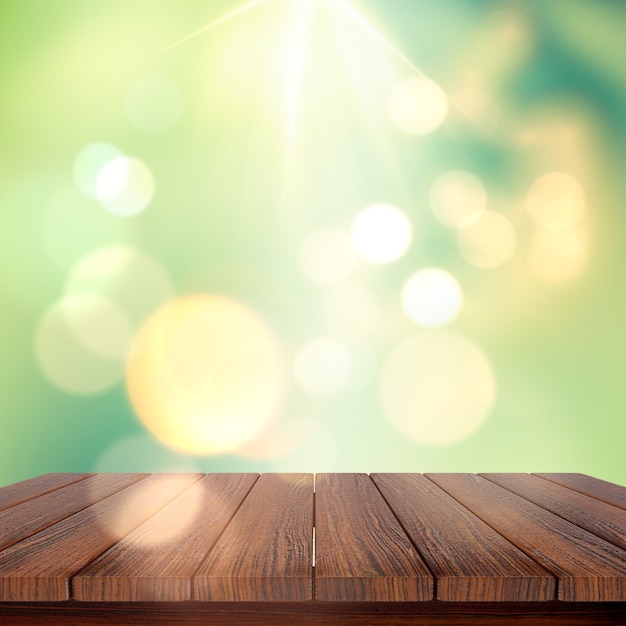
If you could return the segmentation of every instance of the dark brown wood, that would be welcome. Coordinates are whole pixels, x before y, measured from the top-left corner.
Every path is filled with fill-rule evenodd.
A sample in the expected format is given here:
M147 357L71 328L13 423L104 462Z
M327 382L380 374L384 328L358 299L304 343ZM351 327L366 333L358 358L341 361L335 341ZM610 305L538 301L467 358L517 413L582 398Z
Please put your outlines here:
M16 505L59 488L84 479L91 474L61 473L49 473L32 478L0 488L0 511Z
M312 599L313 474L264 474L258 480L220 538L196 573L193 583L193 598L199 600L228 601L304 601Z
M557 602L535 603L465 603L432 601L415 603L287 602L217 602L99 603L49 603L0 605L0 623L4 626L122 626L128 625L213 626L511 626L624 626L626 622L626 606L616 603L569 603Z
M97 624L332 625L396 626L431 625L626 625L626 586L625 513L621 499L626 489L582 475L440 474L318 474L316 495L312 476L305 474L249 474L119 475L46 475L0 490L6 507L0 511L0 586L0 625L23 624L89 626ZM317 532L317 565L313 567L314 527Z
M80 601L178 601L191 599L191 581L192 577L257 479L258 474L210 474L191 486L79 573L72 578L72 597Z
M436 591L437 599L444 601L476 601L480 602L525 600L530 602L545 601L556 598L556 580L553 576L436 485L421 474L373 474L372 478L437 580Z
M610 542L626 550L626 511L596 499L535 476L527 474L508 474L490 473L481 475L509 490Z
M592 497L626 510L626 487L621 486L604 480L578 473L537 473L535 475L551 481Z
M0 548L5 548L16 543L57 522L89 506L138 481L148 475L144 474L102 474L91 476L82 481L74 482L66 486L34 498L0 512Z
M367 474L317 474L316 479L316 544L315 599L325 601L425 601L433 598L433 580L429 571L415 550L406 534Z
M480 476L472 474L425 474L429 478L544 567L558 576L557 597L563 601L626 601L626 552L608 542Z
M69 600L69 578L169 501L200 478L200 474L182 474L178 475L157 474L151 475L84 509L50 526L0 553L0 601L56 601ZM109 475L113 481L115 475Z

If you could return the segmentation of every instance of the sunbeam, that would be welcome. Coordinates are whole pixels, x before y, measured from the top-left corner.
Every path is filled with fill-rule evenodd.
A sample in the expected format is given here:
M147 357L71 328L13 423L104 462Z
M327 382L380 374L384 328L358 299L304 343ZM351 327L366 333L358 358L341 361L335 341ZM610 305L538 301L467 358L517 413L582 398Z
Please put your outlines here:
M310 15L314 0L300 0L298 4L296 25L289 43L289 49L292 54L287 59L285 78L285 91L287 118L287 137L284 182L284 194L286 194L288 181L291 165L293 147L299 109L305 47L310 20Z
M267 4L274 0L252 0L242 5L206 24L202 27L163 49L145 61L146 64L168 53L184 44L209 31L247 13L259 5Z

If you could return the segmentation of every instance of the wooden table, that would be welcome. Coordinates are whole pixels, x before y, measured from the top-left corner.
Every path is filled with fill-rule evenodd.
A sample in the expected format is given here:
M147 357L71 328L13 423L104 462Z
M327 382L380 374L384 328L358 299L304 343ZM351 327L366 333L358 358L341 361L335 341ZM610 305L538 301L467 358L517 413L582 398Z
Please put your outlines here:
M205 474L47 474L0 489L0 624L80 624L326 624L337 625L498 624L626 624L626 488L580 474Z

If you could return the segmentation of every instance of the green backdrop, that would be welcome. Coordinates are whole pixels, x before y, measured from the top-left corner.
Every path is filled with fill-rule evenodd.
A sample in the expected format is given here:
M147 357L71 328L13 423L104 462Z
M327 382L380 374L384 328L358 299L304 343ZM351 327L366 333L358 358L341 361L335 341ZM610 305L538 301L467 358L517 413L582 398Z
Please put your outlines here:
M0 15L0 485L52 471L575 471L626 484L626 300L625 265L626 75L623 70L626 3L607 0L251 0L2 0Z

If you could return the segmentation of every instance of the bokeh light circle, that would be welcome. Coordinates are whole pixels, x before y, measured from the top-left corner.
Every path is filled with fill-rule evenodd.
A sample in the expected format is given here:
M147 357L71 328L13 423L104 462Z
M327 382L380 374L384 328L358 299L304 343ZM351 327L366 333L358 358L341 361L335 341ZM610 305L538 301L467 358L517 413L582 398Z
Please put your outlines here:
M326 396L334 394L345 388L350 378L352 367L349 352L341 343L328 338L321 337L312 340L302 346L298 351L294 360L294 373L297 384L307 393L318 396Z
M98 195L97 187L99 175L106 164L115 159L122 156L121 151L113 145L106 143L95 143L89 145L82 149L75 159L73 168L74 180L77 186L83 194L90 198L97 199Z
M102 205L112 214L123 217L130 217L140 213L146 209L152 200L154 192L154 180L150 169L141 161L133 157L119 156L105 163L99 173L96 188L97 196Z
M299 256L300 265L304 273L314 282L327 285L339 283L349 277L356 264L356 256L349 235L338 229L323 228L311 232L302 243Z
M404 212L394 206L386 204L377 204L366 208L359 212L353 221L351 229L352 242L358 254L369 262L377 264L386 264L394 261L401 257L408 249L412 240L412 226Z
M425 78L414 77L400 82L392 92L388 103L390 117L395 126L406 133L417 135L422 135L430 133L439 127L445 119L448 111L448 103L446 95L439 85L433 81Z
M476 432L486 420L494 404L496 392L496 381L494 372L488 359L481 349L466 337L446 331L425 331L415 335L397 347L389 356L384 364L379 387L379 398L385 415L399 432L413 441L426 446L442 446L455 444L468 438Z
M131 326L124 313L112 302L98 295L75 295L65 297L45 311L38 323L34 340L35 355L39 368L49 382L65 392L78 395L88 395L97 394L107 390L119 382L123 375L123 359L128 350L132 336Z
M552 172L539 177L533 184L528 193L527 200L527 209L534 222L541 227L553 231L564 230L575 226L583 216L585 209L585 193L581 184L574 176L560 172Z
M178 298L164 305L146 322L135 340L128 362L126 379L129 397L138 416L150 431L163 442L177 449L198 454L215 454L233 451L258 435L270 423L280 409L285 385L284 360L279 342L264 321L252 310L235 300L218 295L200 294Z
M355 283L344 283L333 287L327 291L322 300L322 313L326 327L334 336L344 339L356 339L364 337L374 330L380 318L378 303L373 293L361 284Z
M485 211L481 216L474 220L466 227L458 231L458 242L461 254L469 263L479 268L488 269L497 267L504 264L512 257L516 247L517 237L513 226L508 218L501 214L494 211Z
M124 110L129 123L137 129L146 133L159 133L167 131L174 127L181 118L184 106L183 98L180 88L169 78L163 75L151 73L140 76L132 82L125 93L124 102Z
M567 281L575 278L582 273L588 263L588 237L586 231L580 228L573 228L562 231L552 231L537 229L531 240L528 255L528 262L531 273L539 280L546 283L555 283Z
M163 266L153 257L140 249L128 245L114 244L94 249L78 261L73 267L65 283L65 294L98 293L112 300L122 308L136 329L159 307L173 297L174 290L171 280Z
M434 328L446 325L456 317L462 305L462 290L456 278L444 270L436 268L427 268L414 273L406 282L402 292L402 303L403 309L410 319L420 326Z
M462 228L466 226L485 212L487 205L487 192L482 182L474 175L469 172L461 170L454 170L442 174L436 179L431 188L429 197L431 210L437 219L447 226L454 228Z

